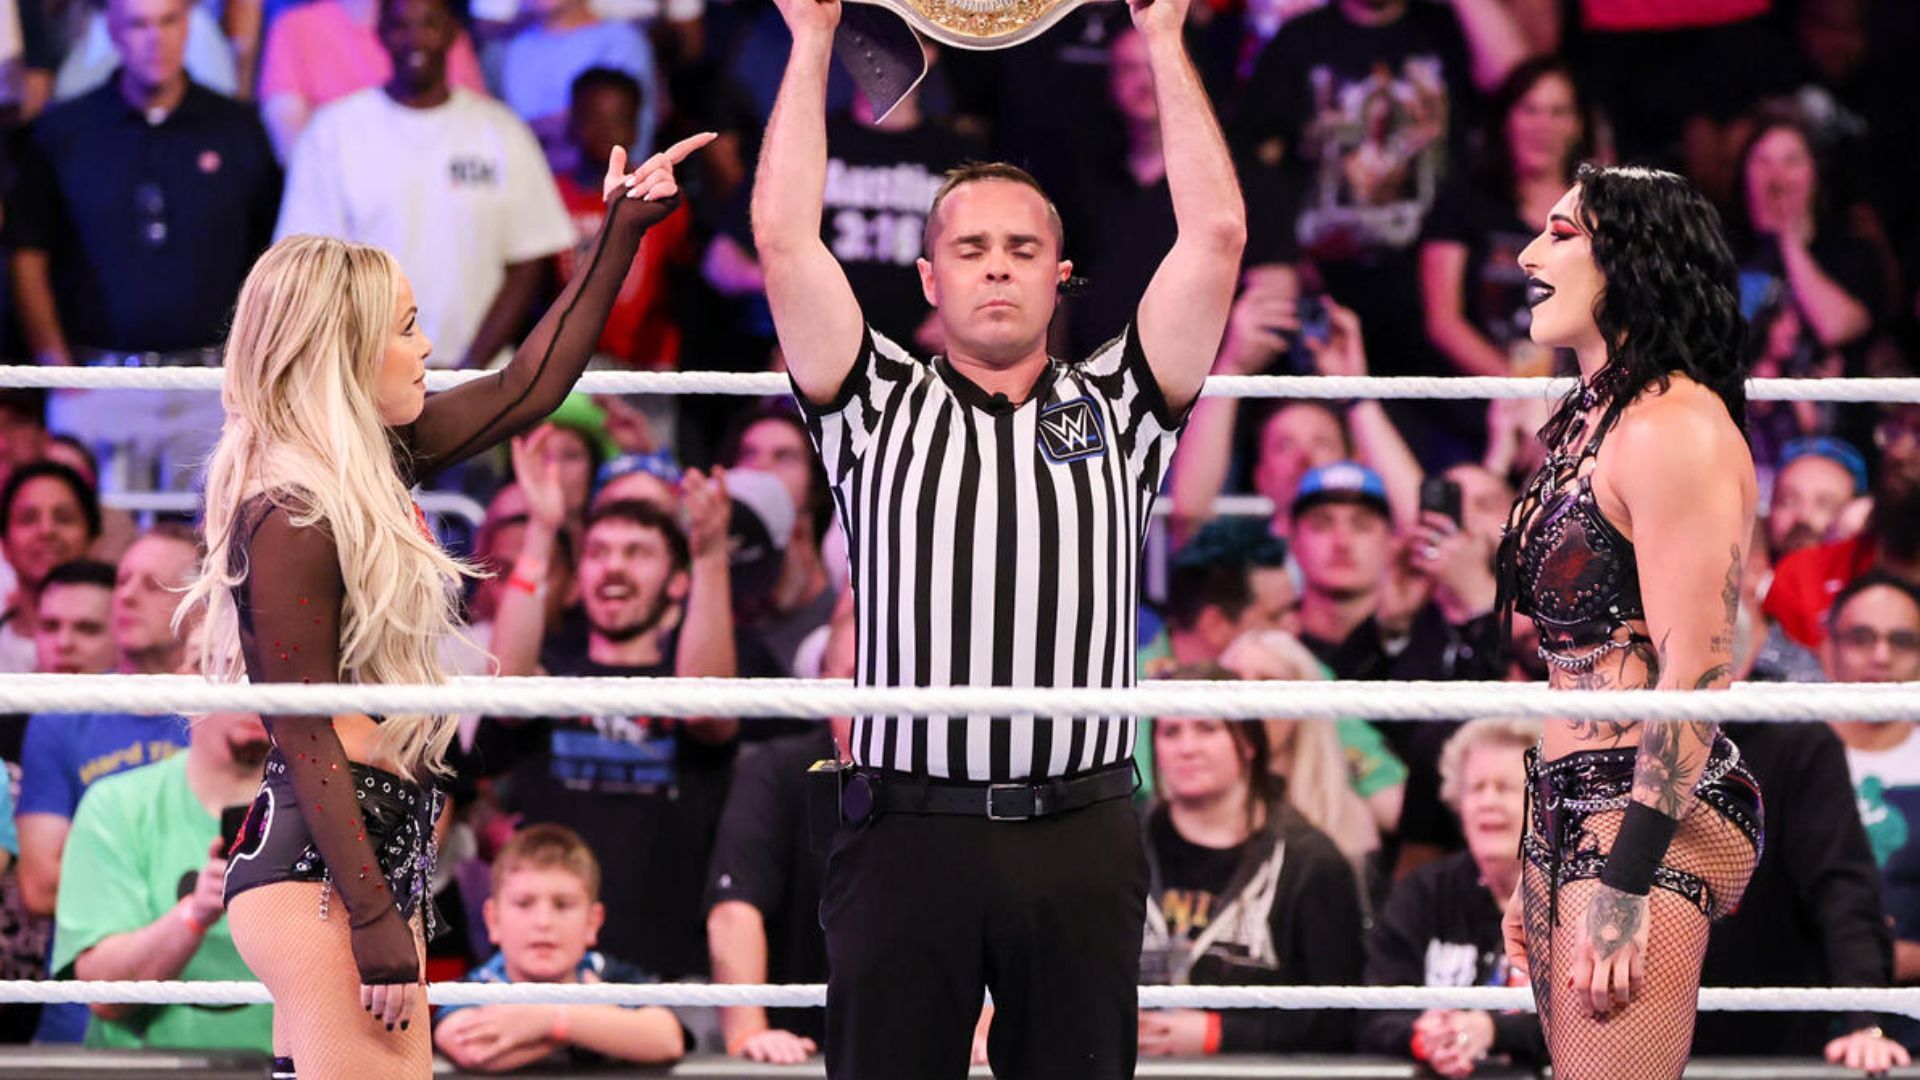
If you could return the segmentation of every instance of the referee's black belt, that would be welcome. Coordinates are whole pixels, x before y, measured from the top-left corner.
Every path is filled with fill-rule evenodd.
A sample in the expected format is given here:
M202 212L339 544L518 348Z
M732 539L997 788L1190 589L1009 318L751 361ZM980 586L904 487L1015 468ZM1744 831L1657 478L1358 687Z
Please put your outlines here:
M1131 794L1138 785L1132 761L1076 777L984 784L963 784L900 773L856 768L842 792L842 809L844 820L856 824L878 814L895 813L973 816L995 821L1024 821L1053 816Z

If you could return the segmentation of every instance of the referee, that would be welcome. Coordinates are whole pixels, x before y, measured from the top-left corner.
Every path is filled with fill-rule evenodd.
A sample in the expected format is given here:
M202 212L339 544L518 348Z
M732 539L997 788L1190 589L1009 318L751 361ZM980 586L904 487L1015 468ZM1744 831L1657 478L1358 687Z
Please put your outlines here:
M1083 362L1056 362L1044 350L1060 287L1070 276L1059 214L1030 175L1010 165L967 165L950 173L928 212L918 270L947 342L947 355L923 361L872 331L820 231L827 166L825 95L839 0L777 0L795 41L764 141L752 198L754 232L781 347L849 536L857 614L859 685L1124 687L1134 684L1139 555L1151 508L1185 418L1208 372L1231 305L1246 224L1227 148L1180 39L1189 0L1134 0L1132 19L1148 43L1178 237L1141 299L1134 324ZM1138 971L1147 878L1132 808L1134 717L1034 715L860 717L852 727L852 761L820 912L828 947L827 1067L834 1080L938 1080L965 1075L984 986L998 1004L987 1046L997 1076L1094 1080L1132 1076L1136 1056Z

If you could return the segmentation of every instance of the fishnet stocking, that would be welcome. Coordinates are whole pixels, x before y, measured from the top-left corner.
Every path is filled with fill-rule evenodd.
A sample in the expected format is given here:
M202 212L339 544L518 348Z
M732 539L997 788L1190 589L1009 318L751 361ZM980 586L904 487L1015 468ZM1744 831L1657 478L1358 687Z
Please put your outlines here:
M1708 939L1709 920L1686 896L1655 886L1649 899L1649 941L1642 992L1628 1005L1598 1020L1584 998L1569 986L1576 950L1585 932L1584 917L1588 901L1599 886L1597 879L1565 882L1560 889L1558 927L1549 926L1548 874L1528 861L1523 866L1523 887L1531 983L1557 1080L1677 1080L1685 1068L1693 1033L1701 966ZM1746 835L1709 806L1698 805L1681 824L1663 864L1701 877L1709 887L1716 919L1738 904L1758 858ZM1586 827L1601 851L1609 850L1624 814L1619 810L1587 816Z
M252 888L231 899L227 912L233 940L243 960L274 997L274 1054L292 1057L299 1080L403 1080L430 1077L432 1069L430 1023L424 996L417 1000L408 1031L389 1031L362 1008L359 995L360 981L351 950L347 914L336 896L329 919L321 920L321 884L309 882L282 882ZM416 944L425 953L419 913L411 920Z

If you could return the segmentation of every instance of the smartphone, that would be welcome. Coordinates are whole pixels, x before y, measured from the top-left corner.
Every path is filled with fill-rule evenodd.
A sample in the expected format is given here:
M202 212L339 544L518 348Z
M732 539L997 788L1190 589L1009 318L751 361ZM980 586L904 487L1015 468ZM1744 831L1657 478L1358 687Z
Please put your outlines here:
M1322 297L1316 294L1309 294L1299 297L1296 303L1296 312L1299 323L1298 337L1304 341L1326 342L1331 336L1330 315Z
M1462 522L1462 492L1459 484L1443 477L1430 476L1423 479L1419 495L1419 510L1424 513L1430 511L1448 517L1457 527Z
M223 809L220 820L220 833L223 851L231 851L237 842L251 807L250 803L227 806Z

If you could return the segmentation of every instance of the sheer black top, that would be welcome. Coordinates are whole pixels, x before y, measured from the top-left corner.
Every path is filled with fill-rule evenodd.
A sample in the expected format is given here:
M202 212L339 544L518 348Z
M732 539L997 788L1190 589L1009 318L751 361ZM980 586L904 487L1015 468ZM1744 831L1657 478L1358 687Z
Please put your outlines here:
M589 359L645 230L676 209L678 198L654 202L619 197L609 209L584 270L574 277L505 368L428 398L417 421L392 431L398 468L409 487L534 425L554 410L574 385ZM340 643L344 586L335 539L324 521L303 527L292 520L302 505L296 492L265 492L250 497L236 515L231 569L248 571L234 590L244 661L251 682L348 682L350 673L341 670ZM286 759L303 817L349 912L359 973L367 984L417 980L420 964L411 937L387 891L355 804L342 790L351 768L328 715L267 717L268 731Z

